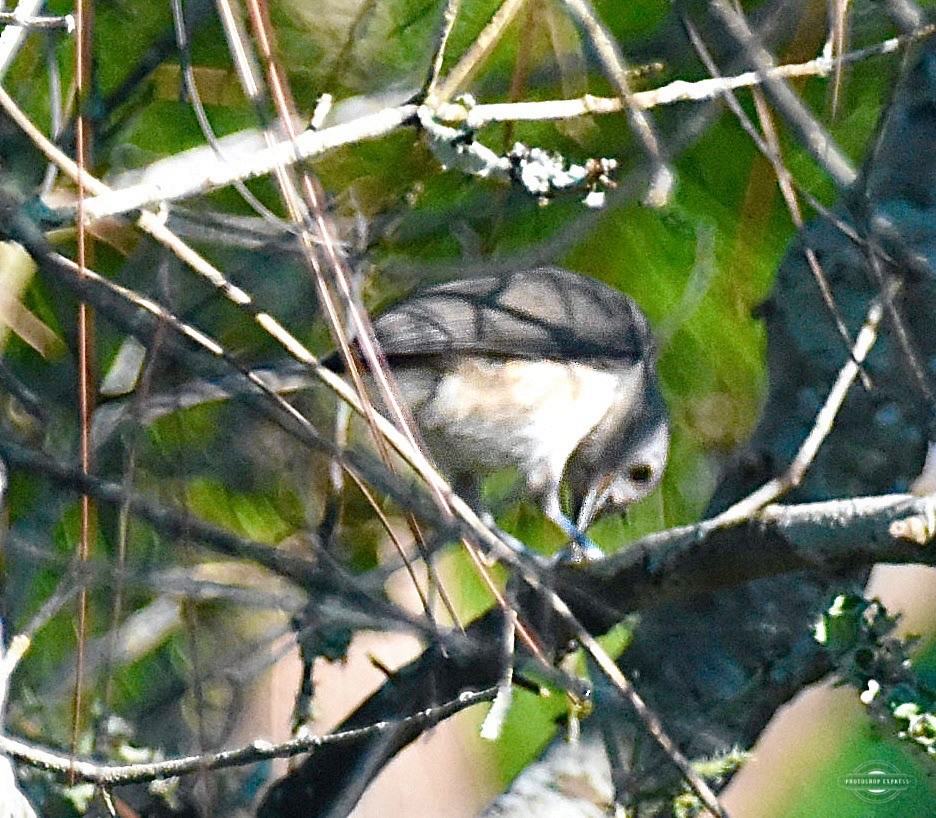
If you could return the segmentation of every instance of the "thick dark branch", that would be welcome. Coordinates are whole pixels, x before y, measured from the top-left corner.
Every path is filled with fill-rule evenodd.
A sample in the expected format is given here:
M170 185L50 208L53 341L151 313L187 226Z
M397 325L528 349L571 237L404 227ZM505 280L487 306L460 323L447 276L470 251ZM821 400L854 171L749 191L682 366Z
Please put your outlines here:
M702 593L742 585L754 579L806 570L831 575L881 562L936 565L936 549L930 544L936 532L936 496L887 495L794 505L770 505L749 519L725 527L718 518L645 536L609 559L583 567L570 565L557 566L555 577L556 589L577 616L593 631L606 630L632 612Z
M936 531L936 498L899 495L766 508L753 518L727 527L714 520L662 532L633 543L627 551L600 563L556 568L556 589L579 619L595 630L604 630L634 610L728 586L739 586L761 576L808 570L833 573L845 568L881 561L935 563L936 549L925 548ZM388 736L385 744L348 744L320 753L274 786L258 813L262 816L304 816L310 802L318 804L323 813L346 815L364 785L399 750L417 737L415 731L407 730ZM494 685L500 676L495 654L476 653L469 662L437 668L432 686L424 682L434 657L425 654L405 668L365 703L342 725L346 728L385 718L404 702L414 702L438 685L457 685L445 693L452 696L458 685ZM496 630L490 615L469 625L468 635ZM779 679L773 687L783 701L792 693ZM808 666L819 676L828 665L819 659ZM338 798L346 810L335 808Z

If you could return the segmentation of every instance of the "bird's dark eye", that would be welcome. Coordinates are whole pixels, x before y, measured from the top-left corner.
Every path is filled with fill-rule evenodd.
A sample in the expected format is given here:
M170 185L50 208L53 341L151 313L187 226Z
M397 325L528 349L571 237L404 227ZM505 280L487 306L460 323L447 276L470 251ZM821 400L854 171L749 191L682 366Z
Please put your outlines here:
M648 464L638 464L630 468L629 476L632 481L636 483L647 483L653 478L653 468Z

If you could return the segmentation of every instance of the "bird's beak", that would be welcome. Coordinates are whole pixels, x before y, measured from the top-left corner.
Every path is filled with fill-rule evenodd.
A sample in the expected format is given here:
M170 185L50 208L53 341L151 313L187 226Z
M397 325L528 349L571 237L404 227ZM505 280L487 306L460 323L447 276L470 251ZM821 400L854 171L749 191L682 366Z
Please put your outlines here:
M603 501L608 489L608 485L602 482L591 485L586 493L578 510L576 525L581 532L586 532L595 519L603 504Z

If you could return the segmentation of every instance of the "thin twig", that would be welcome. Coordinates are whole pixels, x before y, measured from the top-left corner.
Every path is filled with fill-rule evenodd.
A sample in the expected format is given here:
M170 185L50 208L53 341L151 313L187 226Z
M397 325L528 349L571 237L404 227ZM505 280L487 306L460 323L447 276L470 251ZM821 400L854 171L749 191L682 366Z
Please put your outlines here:
M98 792L111 818L119 818L114 797L108 788L103 786L98 789Z
M425 91L425 103L433 106L436 102L436 89L439 83L447 44L455 23L461 4L461 0L446 0L441 23L437 36L437 43Z
M829 5L831 19L829 37L823 52L833 57L841 55L845 49L848 22L847 13L849 0L830 0ZM837 114L843 74L841 65L834 74L832 86L831 111L833 118Z
M652 177L646 199L651 206L661 207L667 203L676 178L668 164L661 144L652 121L644 111L632 104L632 94L628 78L629 69L618 44L599 18L589 0L563 0L564 4L574 19L583 29L594 48L606 75L624 103L629 122L650 161L652 168Z
M769 112L755 86L755 103L765 134L761 136L733 93L727 90L723 91L723 99L760 152L772 165L781 191L794 224L799 234L804 238L804 223L795 191L795 181L782 160L778 138L769 116ZM841 315L815 250L804 241L803 252L818 287L824 303L846 348L850 352L854 343ZM684 16L683 22L694 49L712 76L719 77L718 68L691 20ZM870 385L862 370L861 375L867 389Z
M802 251L819 290L825 306L830 315L847 352L851 355L854 343L835 300L830 284L816 252L806 239L805 224L795 191L792 176L782 160L779 137L770 111L761 89L755 88L752 92L756 109L763 133L767 141L781 192L794 225L803 241ZM864 369L859 365L859 375L865 388L870 389L872 384Z
M0 35L0 82L4 78L29 32L28 28L21 25L8 25ZM15 18L28 19L35 17L42 7L44 0L20 0L12 14Z
M932 417L936 417L936 399L927 369L920 360L911 340L908 330L895 302L896 296L900 289L901 280L893 276L886 276L881 263L882 254L877 240L873 236L869 236L863 249L874 279L878 287L885 312L892 328L905 363L911 374L911 381L928 406Z
M94 260L94 243L88 234L84 211L86 192L83 181L93 153L93 125L87 114L94 82L93 38L94 30L93 0L77 0L76 9L75 85L77 105L75 153L79 171L78 184L77 264L79 277L85 278L87 268ZM92 471L91 429L97 388L95 328L94 314L89 304L81 299L78 304L78 355L79 459L82 473L88 476ZM78 594L76 635L77 645L72 706L72 754L76 754L82 723L84 654L89 615L87 589L82 585ZM97 539L97 513L91 497L83 493L80 498L80 528L76 551L79 561L85 563L90 559L93 542Z
M29 17L21 16L18 9L13 12L0 12L0 25L20 27L26 30L55 30L60 29L69 34L75 31L76 24L75 19L71 14L60 16L44 16L40 15Z
M686 782L710 814L719 818L728 818L728 813L720 803L714 792L702 778L676 744L668 735L659 717L653 709L648 706L627 677L592 635L580 625L575 634L576 638L606 676L634 711L638 718L674 764Z
M118 581L124 586L197 602L220 600L250 609L274 611L291 614L304 604L305 597L298 591L290 592L289 585L277 592L244 587L209 578L233 574L232 582L239 582L238 577L244 576L244 566L240 562L212 561L195 568L155 570L120 568L109 562L99 561L89 563L79 569L61 556L26 539L19 533L7 534L6 547L19 558L51 570L67 573L72 589L63 592L66 601L59 602L58 588L50 598L56 600L49 608L46 601L21 632L30 638L51 619L77 590L79 584L107 587ZM128 497L132 497L132 489L122 487L123 495L118 507L126 506Z
M48 80L49 132L53 139L59 139L64 127L64 117L61 72L58 60L58 55L50 38L46 37L44 46ZM58 167L51 161L47 166L41 189L40 198L48 196L54 188L59 171Z
M111 711L115 686L112 670L119 640L118 628L123 617L123 612L128 545L132 521L128 503L124 502L119 506L117 524L117 550L112 589L110 629L105 637L102 665L105 682L102 698L103 707ZM147 351L145 363L139 378L139 384L132 397L132 411L136 412L150 394L154 371L166 330L159 326L152 345ZM128 497L134 485L139 445L139 435L134 435L127 444L123 472L123 481ZM168 290L168 254L161 252L156 276L157 284L164 295Z
M714 18L720 23L725 34L741 47L750 62L763 77L763 86L773 104L798 136L803 145L816 162L823 168L839 189L846 189L856 180L857 174L850 161L809 110L800 98L782 79L770 72L775 66L774 58L761 43L749 26L743 14L728 0L709 0L709 7Z
M518 12L523 8L527 0L504 0L480 33L476 36L471 45L443 80L439 81L431 100L426 102L434 106L448 102L456 92L460 90L493 50Z
M822 407L817 415L812 429L785 472L769 481L746 497L719 514L716 521L726 525L749 516L793 488L799 485L818 452L819 448L832 429L836 417L864 361L874 344L883 313L883 309L880 299L875 299L869 308L864 325L859 333L849 359L841 369Z
M0 753L36 768L58 773L73 771L77 779L107 786L146 782L217 769L238 766L276 758L287 758L311 752L328 745L354 743L413 724L436 723L470 706L493 699L497 691L496 686L482 691L464 693L455 700L399 719L382 721L366 727L320 736L305 736L278 744L258 740L236 749L210 754L183 757L159 762L125 765L114 765L85 760L72 760L57 751L19 740L0 734Z

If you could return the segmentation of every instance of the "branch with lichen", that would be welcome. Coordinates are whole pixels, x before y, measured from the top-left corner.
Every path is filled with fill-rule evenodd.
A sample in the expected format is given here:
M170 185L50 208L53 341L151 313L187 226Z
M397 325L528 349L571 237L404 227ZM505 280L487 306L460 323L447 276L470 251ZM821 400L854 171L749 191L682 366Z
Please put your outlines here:
M859 596L842 594L838 596L820 618L816 627L815 639L826 647L833 659L839 679L860 691L860 699L877 722L884 725L901 739L936 762L936 691L926 684L913 670L909 654L916 640L892 635L900 617L890 615L880 600L868 600Z
M296 139L283 141L267 148L233 151L223 160L209 147L193 149L138 170L144 182L90 197L83 203L86 217L96 219L202 195L235 183L270 174L276 166L317 158L337 148L379 138L419 122L442 139L456 145L471 133L487 123L514 121L547 121L621 112L621 98L586 95L576 99L490 104L467 104L465 99L421 112L418 105L411 103L391 107L345 122L303 132ZM838 57L822 56L804 63L776 66L766 70L689 82L680 79L662 87L630 94L629 103L642 110L679 102L712 100L729 90L758 86L771 79L801 77L827 77L842 64L857 62L896 51L934 32L930 24L913 33ZM493 153L478 157L482 167L499 167Z

